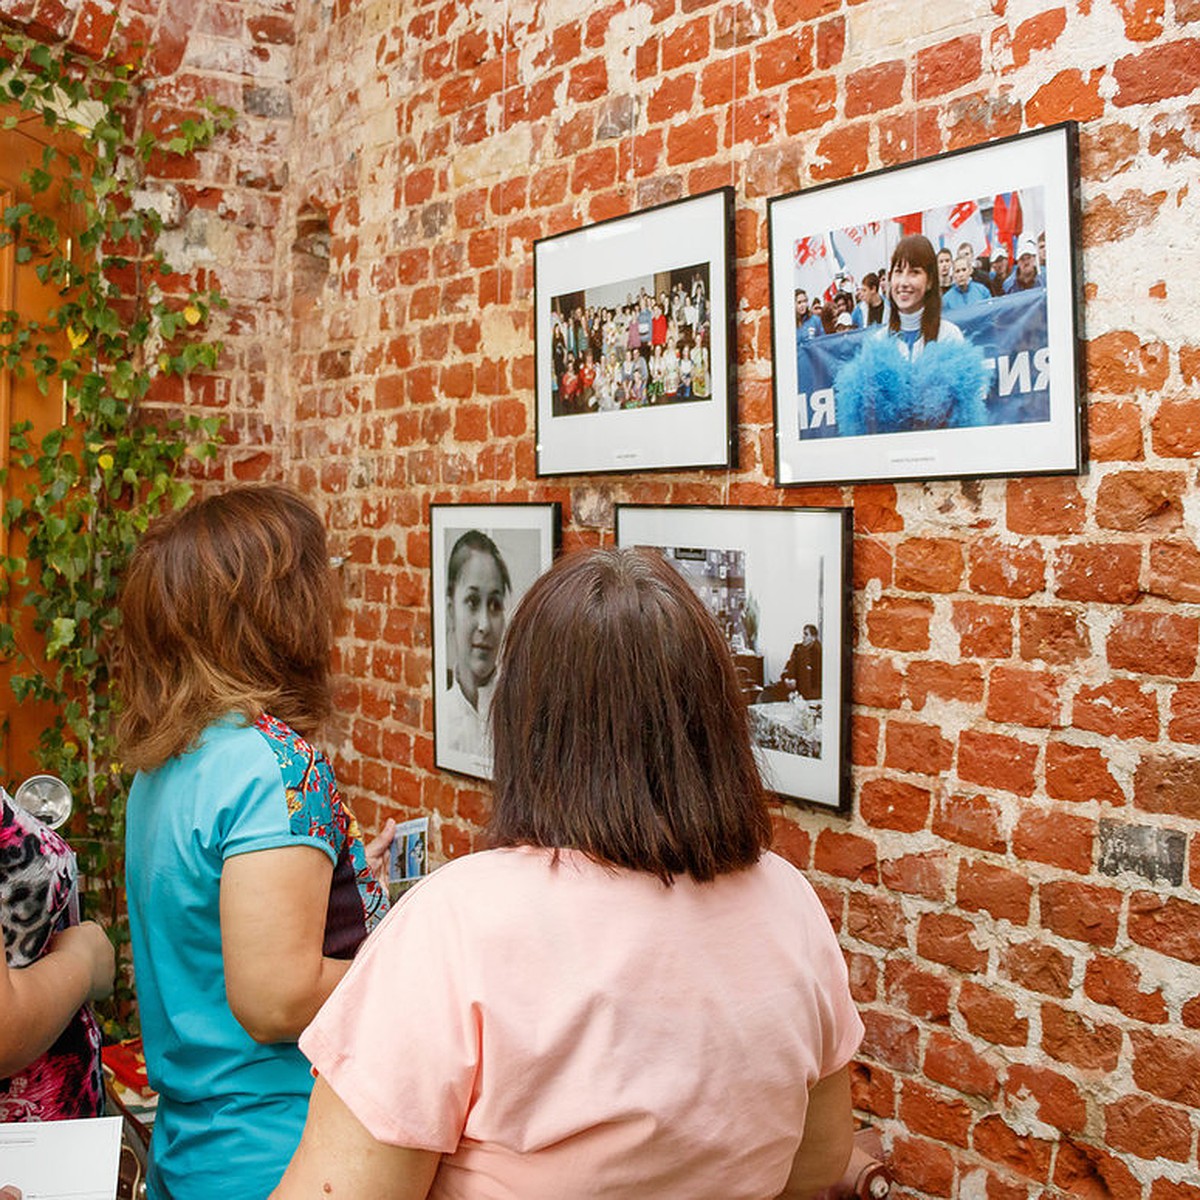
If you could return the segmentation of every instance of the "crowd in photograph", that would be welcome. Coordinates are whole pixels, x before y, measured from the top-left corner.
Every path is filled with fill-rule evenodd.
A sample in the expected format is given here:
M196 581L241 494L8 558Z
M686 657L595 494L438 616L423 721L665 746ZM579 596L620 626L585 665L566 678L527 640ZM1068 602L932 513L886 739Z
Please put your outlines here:
M639 408L644 406L709 398L713 394L709 345L710 311L703 277L696 275L688 287L682 280L655 296L643 288L627 294L625 303L615 306L564 303L568 297L559 297L553 302L551 316L552 414L556 416Z
M977 254L969 240L952 249L945 245L936 250L936 271L942 311L949 313L996 297L1046 286L1046 248L1044 231L1035 237L1025 236L1018 241L1013 255L1002 242L990 253ZM875 325L887 325L894 300L893 287L895 282L888 268L866 272L856 286L850 276L838 276L826 294L810 296L804 289L795 290L795 316L798 338L803 339L846 332Z

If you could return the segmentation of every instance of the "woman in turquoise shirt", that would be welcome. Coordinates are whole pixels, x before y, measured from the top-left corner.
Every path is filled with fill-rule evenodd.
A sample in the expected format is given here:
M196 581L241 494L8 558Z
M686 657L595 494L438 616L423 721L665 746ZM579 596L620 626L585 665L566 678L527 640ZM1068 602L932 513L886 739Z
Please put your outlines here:
M387 908L386 892L372 874L355 820L340 799L330 762L310 741L332 709L330 658L337 601L322 525L313 510L289 489L242 486L193 504L153 525L133 556L122 594L121 688L125 705L118 730L125 762L138 770L127 809L127 890L135 971L149 1079L160 1095L152 1146L149 1200L209 1200L216 1194L261 1199L274 1187L299 1139L312 1079L295 1041Z

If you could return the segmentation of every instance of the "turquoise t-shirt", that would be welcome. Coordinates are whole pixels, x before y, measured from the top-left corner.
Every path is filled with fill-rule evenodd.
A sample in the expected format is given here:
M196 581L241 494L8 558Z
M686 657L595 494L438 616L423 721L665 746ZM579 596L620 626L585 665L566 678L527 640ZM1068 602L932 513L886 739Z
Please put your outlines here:
M313 845L327 854L335 866L324 940L324 954L348 958L387 910L386 891L370 876L356 823L341 801L329 761L287 726L265 715L252 725L234 716L208 727L196 748L135 779L127 805L126 880L136 982L149 1082L160 1094L152 1145L150 1200L206 1200L223 1195L259 1200L275 1187L300 1138L312 1083L308 1064L293 1043L258 1044L239 1025L226 1000L219 917L219 887L224 860L240 854L292 845Z

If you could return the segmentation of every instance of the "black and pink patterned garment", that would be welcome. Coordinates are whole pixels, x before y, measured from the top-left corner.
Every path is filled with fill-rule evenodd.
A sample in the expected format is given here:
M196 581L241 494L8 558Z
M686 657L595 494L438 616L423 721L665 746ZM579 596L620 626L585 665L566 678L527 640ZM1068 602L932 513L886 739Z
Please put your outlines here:
M34 962L46 952L53 932L76 921L73 901L76 867L73 853L61 837L20 808L0 788L0 923L3 929L5 955L10 968L21 968ZM89 1008L85 1006L75 1014L52 1048L14 1076L0 1080L0 1122L59 1120L99 1116L103 1109L99 1028Z

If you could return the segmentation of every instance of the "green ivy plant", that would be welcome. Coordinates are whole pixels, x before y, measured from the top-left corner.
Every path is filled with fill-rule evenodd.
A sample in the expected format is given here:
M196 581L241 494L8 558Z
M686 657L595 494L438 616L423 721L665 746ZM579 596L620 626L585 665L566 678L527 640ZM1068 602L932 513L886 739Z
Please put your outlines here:
M17 701L49 701L58 715L40 734L38 762L70 785L77 805L68 833L79 858L85 911L108 927L120 952L128 943L122 892L125 799L130 781L116 754L109 655L121 572L152 517L187 502L198 464L216 454L220 418L170 415L145 403L155 379L214 368L223 347L206 334L210 312L224 303L217 291L179 290L159 245L164 221L146 201L145 170L152 153L189 156L232 124L232 111L209 106L162 137L137 133L136 87L131 70L51 50L23 33L0 33L0 102L37 115L76 150L46 148L41 164L23 176L33 196L61 189L51 217L28 203L13 204L0 215L0 242L56 292L57 304L40 322L15 311L0 311L0 367L33 379L44 397L61 385L66 422L36 442L29 423L13 425L10 462L28 483L4 504L3 523L23 539L24 554L0 560L0 658L14 662L11 684ZM135 1016L127 985L103 1015L111 1035L124 1033ZM31 627L40 646L26 644L21 630Z

